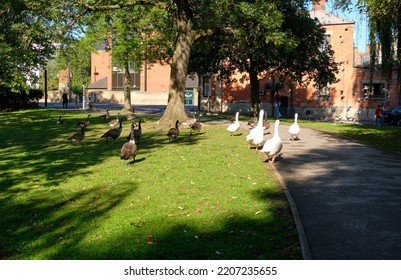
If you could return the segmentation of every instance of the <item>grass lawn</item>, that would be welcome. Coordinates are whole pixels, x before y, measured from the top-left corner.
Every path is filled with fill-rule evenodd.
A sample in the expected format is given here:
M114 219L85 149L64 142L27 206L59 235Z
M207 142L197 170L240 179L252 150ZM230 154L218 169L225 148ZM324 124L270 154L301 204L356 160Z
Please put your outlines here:
M363 125L345 124L325 122L320 122L303 120L299 120L299 124L302 126L311 128L339 135L357 140L361 142L377 148L383 149L394 152L401 153L401 127ZM292 123L288 120L285 120L284 123Z
M254 150L248 150L245 141L245 134L233 138L223 125L204 124L201 134L190 136L190 130L182 128L177 141L169 142L165 131L154 130L154 120L144 118L142 139L138 142L139 153L134 164L119 159L119 151L129 133L130 122L124 123L122 136L114 143L99 137L108 130L106 122L93 112L85 138L81 143L72 144L66 139L72 134L79 131L75 123L86 118L86 114L46 109L0 113L0 215L0 259L227 259L301 259L301 253L298 238L287 200L270 167ZM55 125L60 113L66 120L65 125Z

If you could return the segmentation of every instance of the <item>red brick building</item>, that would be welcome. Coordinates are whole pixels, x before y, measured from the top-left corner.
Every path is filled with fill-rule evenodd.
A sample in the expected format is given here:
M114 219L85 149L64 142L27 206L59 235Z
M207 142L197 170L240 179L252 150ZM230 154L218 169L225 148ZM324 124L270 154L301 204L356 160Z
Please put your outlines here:
M123 103L124 93L123 95L124 74L121 66L112 60L112 53L111 49L104 45L97 47L97 51L91 54L91 83L87 88L87 93L93 98L95 102L102 102ZM166 105L168 96L171 67L166 64L162 65L158 63L151 64L144 62L139 71L134 63L130 63L129 67L131 82L131 101L133 105L145 105L149 104L156 105ZM198 77L193 78L188 77L186 87L186 99L185 101L187 105L197 105L198 87Z
M373 90L370 94L367 89L370 83L369 55L358 52L354 45L354 22L338 17L331 13L326 12L326 0L322 0L317 4L313 5L310 14L312 18L317 18L325 29L328 38L334 51L335 61L341 64L337 83L329 85L324 89L319 90L312 86L302 87L297 85L293 91L287 86L280 92L282 105L280 111L282 115L291 117L296 111L301 117L327 120L356 121L373 119L374 111L378 104L382 104L387 108L398 105L400 101L399 93L397 93L397 74L398 68L393 68L392 78L388 81L381 76L378 70L374 72L373 85ZM204 110L219 111L233 113L238 110L243 114L249 114L251 109L250 102L250 85L246 83L234 82L229 85L216 83L214 77L203 77L201 84L201 105ZM272 94L265 87L272 79L265 78L260 80L260 87L263 91L260 98L262 108L266 111L268 116L272 116Z

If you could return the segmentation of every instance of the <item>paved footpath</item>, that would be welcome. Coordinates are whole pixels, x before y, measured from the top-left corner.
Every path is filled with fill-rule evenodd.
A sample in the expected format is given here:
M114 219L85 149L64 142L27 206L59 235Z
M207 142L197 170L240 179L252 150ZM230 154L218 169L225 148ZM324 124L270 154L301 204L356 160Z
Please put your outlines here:
M300 141L291 141L288 132L288 126L280 124L279 133L283 143L283 148L273 167L280 173L284 186L288 189L293 200L304 232L300 232L303 236L304 254L305 258L329 260L342 259L346 260L353 259L359 260L368 259L378 260L383 259L401 259L401 155L375 149L348 139L301 127ZM273 134L266 134L266 139L270 138ZM269 131L273 132L271 127Z

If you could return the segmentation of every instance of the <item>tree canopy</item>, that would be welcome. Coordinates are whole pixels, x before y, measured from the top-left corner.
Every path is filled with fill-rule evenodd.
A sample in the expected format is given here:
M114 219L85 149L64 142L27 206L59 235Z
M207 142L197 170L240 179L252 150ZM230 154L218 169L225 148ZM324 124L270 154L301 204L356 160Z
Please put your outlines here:
M36 71L45 64L46 60L50 58L55 48L52 30L49 26L49 23L41 14L49 10L49 6L45 7L35 1L17 0L4 0L0 2L0 57L2 61L2 67L0 67L0 86L9 88L17 91L26 86L27 81L32 84L37 82L37 76Z
M367 14L368 18L371 61L371 69L372 73L377 61L377 57L381 56L381 65L380 69L384 76L388 78L391 73L394 61L396 61L399 67L401 64L401 1L397 0L335 0L334 2L339 9L348 10L356 9ZM398 80L401 81L401 72L398 70ZM399 83L398 93L401 93L401 84ZM381 45L379 49L380 53L377 53L377 45Z
M224 27L217 28L206 37L201 38L195 42L192 51L190 64L191 70L217 73L223 79L229 82L233 72L238 71L243 74L242 80L249 78L251 85L252 108L256 113L259 109L259 80L267 75L272 78L283 81L303 83L305 81L313 81L321 86L336 80L335 75L338 66L334 61L332 48L325 40L325 31L317 21L310 18L306 5L308 1L283 1L233 1L231 12L224 20ZM208 60L203 59L208 56Z

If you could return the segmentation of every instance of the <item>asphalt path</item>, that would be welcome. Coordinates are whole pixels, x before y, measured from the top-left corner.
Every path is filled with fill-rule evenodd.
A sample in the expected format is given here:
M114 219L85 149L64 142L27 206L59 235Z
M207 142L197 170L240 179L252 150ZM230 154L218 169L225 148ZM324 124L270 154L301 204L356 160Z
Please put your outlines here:
M274 166L281 177L285 188L288 189L295 204L297 214L303 230L306 258L326 260L360 260L401 259L401 155L373 148L349 139L314 130L301 127L300 141L291 141L288 131L288 126L280 124L279 133L283 143L283 148ZM265 138L270 138L269 133Z

